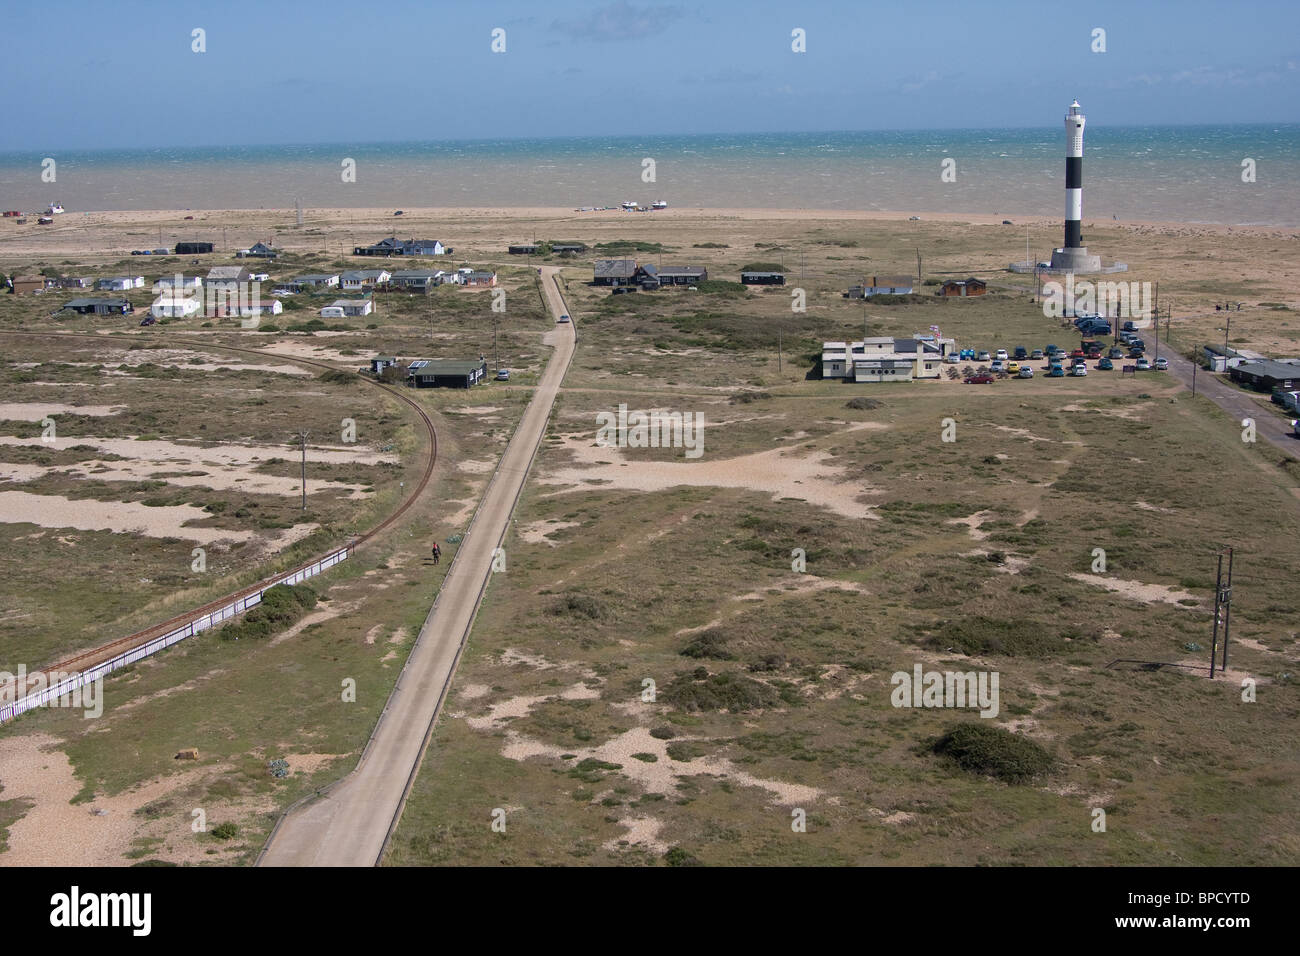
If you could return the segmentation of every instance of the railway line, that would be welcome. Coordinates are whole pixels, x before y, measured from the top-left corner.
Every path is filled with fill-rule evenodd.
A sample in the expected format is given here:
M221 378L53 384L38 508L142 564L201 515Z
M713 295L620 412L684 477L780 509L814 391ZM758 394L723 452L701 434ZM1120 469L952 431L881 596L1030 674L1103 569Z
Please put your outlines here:
M72 672L83 669L149 642L197 616L214 611L266 587L268 582L290 575L320 559L316 558L270 576L145 629L113 640L43 666L41 670L48 672L61 671ZM394 511L369 530L349 542L349 546L354 549L373 539L401 518L421 495L431 479L437 458L437 435L432 420L419 404L401 391L381 382L361 377L363 381L392 395L413 409L426 430L429 439L427 459L413 490ZM90 333L0 330L0 335L9 337L24 336L48 340L52 338L79 338L100 342L122 340L125 336L107 336ZM262 359L268 359L267 353L255 349L204 342L202 348L256 356ZM274 356L279 360L330 371L338 371L337 366L309 359L281 356ZM138 336L130 336L131 341L138 341Z

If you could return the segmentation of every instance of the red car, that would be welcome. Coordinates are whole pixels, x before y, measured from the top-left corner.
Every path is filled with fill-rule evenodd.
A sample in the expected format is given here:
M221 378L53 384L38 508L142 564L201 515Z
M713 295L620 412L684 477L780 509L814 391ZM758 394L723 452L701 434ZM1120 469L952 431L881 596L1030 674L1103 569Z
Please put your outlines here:
M1086 358L1086 352L1081 348L1077 348L1070 353L1070 358Z
M977 374L966 378L963 383L970 384L990 384L995 381L995 377L990 374Z

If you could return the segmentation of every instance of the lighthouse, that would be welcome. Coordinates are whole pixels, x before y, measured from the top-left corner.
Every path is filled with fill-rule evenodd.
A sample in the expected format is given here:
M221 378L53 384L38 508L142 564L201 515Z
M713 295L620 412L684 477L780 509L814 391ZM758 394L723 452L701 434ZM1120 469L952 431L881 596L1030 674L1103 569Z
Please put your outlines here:
M1084 131L1086 118L1079 103L1076 99L1069 107L1064 119L1066 132L1066 198L1063 248L1054 250L1051 261L1052 270L1084 273L1101 271L1101 261L1099 256L1090 256L1082 242L1081 226L1082 222L1082 164Z

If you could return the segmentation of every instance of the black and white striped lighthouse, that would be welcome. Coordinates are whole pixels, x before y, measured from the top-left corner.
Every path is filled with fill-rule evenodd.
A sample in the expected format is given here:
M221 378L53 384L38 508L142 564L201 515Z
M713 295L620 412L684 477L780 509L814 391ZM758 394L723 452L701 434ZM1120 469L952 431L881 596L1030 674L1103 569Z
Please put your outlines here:
M1086 119L1076 99L1068 109L1065 120L1067 142L1066 165L1066 206L1064 248L1071 249L1082 247L1081 227L1082 211L1082 163L1084 130Z
M1101 271L1100 257L1088 255L1082 241L1082 164L1084 131L1086 119L1076 99L1068 109L1065 119L1067 145L1066 158L1066 203L1063 247L1053 251L1051 265L1053 270L1084 273Z

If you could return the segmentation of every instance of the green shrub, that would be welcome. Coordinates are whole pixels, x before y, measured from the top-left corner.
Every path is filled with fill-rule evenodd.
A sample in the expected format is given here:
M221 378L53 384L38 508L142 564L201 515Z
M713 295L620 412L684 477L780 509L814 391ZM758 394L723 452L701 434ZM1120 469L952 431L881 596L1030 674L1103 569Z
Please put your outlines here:
M773 706L780 700L778 693L767 685L740 674L726 673L707 675L702 678L697 676L702 667L694 672L679 674L663 692L665 702L689 712L727 710L731 712L755 710Z
M218 839L225 840L231 839L237 835L239 829L238 825L232 822L225 822L214 827L211 831L212 836Z
M964 771L983 776L991 776L1006 783L1026 783L1053 770L1055 762L1051 754L1033 740L988 723L964 723L951 728L930 746L934 753L948 758Z

